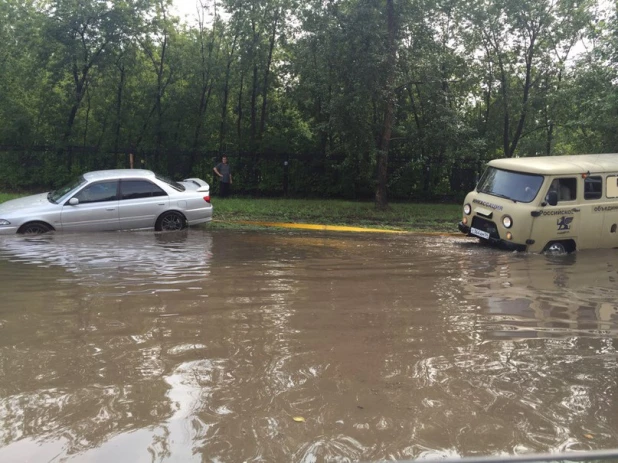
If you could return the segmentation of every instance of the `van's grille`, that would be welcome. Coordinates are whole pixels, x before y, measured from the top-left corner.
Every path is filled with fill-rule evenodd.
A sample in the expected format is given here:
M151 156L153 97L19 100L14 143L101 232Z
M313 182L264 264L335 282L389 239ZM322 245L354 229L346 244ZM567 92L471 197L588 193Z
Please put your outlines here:
M500 239L500 236L498 232L496 224L494 222L475 216L472 221L472 227L482 230L489 233L491 238Z

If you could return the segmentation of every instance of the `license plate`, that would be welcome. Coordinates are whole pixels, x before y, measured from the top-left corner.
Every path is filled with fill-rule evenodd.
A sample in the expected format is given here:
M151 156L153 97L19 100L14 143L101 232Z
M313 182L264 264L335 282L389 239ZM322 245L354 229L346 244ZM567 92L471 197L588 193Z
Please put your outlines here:
M480 238L489 239L490 235L489 233L482 230L476 229L478 228L471 227L470 232L473 235L480 237Z

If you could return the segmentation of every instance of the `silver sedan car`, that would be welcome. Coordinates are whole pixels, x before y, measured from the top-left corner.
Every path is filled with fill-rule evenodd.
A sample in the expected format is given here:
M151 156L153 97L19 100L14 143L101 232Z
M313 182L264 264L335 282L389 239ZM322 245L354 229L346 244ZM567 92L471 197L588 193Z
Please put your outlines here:
M118 169L89 172L84 174L69 184L54 191L15 199L0 204L0 235L11 234L39 234L54 230L63 231L97 231L151 228L158 231L180 230L188 226L211 221L213 209L210 200L208 183L198 178L192 178L176 182L147 170L133 169Z

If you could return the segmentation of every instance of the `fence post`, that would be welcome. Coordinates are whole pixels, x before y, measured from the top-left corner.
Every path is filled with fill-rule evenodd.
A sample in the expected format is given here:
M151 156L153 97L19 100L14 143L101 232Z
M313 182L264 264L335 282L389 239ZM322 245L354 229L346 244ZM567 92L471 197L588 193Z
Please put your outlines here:
M289 153L286 153L286 157L284 163L284 167L283 188L283 192L285 197L289 196L288 195L289 170Z

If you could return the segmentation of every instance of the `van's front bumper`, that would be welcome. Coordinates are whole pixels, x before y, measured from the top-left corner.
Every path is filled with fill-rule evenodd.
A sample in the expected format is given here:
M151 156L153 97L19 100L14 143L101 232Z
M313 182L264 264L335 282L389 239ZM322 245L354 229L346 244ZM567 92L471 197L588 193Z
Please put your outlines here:
M472 236L481 239L481 241L488 243L493 246L500 248L509 250L522 252L527 250L527 246L522 244L517 244L510 241L504 240L499 238L495 238L490 236L488 239L480 238L470 233L470 227L462 222L458 222L458 230L468 236Z
M459 222L458 224L458 228L460 231L461 232L467 235L470 235L470 227L464 224L462 223L464 222Z

